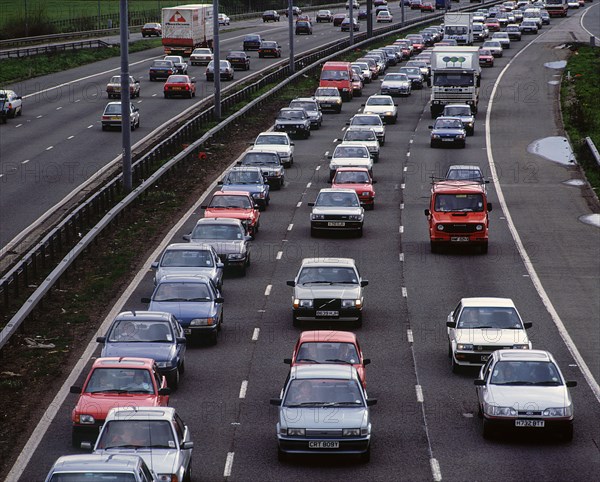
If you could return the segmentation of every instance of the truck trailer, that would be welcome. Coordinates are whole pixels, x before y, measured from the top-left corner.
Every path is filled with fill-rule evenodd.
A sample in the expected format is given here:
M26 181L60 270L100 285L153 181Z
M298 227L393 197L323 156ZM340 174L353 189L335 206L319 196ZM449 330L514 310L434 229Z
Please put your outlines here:
M466 45L468 46L473 44L473 39L472 20L473 14L465 12L453 12L444 14L444 39L455 39L458 45Z
M176 55L189 56L196 47L207 47L212 48L213 38L213 4L191 4L165 8L162 9L162 42L164 49L166 55Z

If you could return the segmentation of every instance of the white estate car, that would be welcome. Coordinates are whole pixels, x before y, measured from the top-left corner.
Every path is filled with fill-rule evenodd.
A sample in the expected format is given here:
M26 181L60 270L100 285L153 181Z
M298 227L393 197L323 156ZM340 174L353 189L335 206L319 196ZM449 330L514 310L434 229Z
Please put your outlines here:
M451 359L453 372L457 372L460 367L479 366L487 362L492 352L501 349L531 349L531 343L526 332L533 324L523 322L512 300L507 298L480 298L462 298L456 308L449 314L446 322L448 338L448 354Z
M275 152L280 155L281 162L285 167L289 167L293 164L294 144L286 132L262 132L256 138L251 150L262 151Z
M574 413L572 400L568 388L576 386L577 382L565 380L553 357L549 352L541 350L498 350L492 354L479 373L479 378L474 381L478 399L478 411L483 420L483 436L488 438L501 429L519 431L539 431L544 435L549 432L554 433L569 442L573 436L573 423Z

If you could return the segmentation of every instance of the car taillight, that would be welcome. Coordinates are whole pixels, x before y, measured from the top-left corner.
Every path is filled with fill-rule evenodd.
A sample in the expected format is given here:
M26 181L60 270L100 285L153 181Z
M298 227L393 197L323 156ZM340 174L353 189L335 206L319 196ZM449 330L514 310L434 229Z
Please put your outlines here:
M186 84L185 88L186 90L190 90L190 86Z

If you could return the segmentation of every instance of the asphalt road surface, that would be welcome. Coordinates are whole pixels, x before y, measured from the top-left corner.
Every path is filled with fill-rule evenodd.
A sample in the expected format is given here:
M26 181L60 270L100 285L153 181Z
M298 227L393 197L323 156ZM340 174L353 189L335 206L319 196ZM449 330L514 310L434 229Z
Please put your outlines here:
M180 387L170 400L190 427L195 444L193 460L195 480L453 480L535 480L554 481L595 479L600 471L598 452L600 407L532 279L531 270L523 262L509 228L509 216L523 239L533 265L567 329L582 333L575 343L597 377L597 354L584 338L598 339L598 300L589 294L598 289L598 228L580 223L576 216L588 212L576 188L560 185L570 174L569 168L529 157L525 146L555 129L553 91L538 98L534 107L523 101L509 102L497 92L523 75L544 84L550 75L539 62L560 59L564 53L540 37L526 36L483 74L481 103L474 135L463 150L429 148L428 88L399 100L399 123L388 126L380 161L374 167L377 194L376 209L366 213L364 238L310 238L308 204L327 183L327 153L331 153L350 116L360 110L360 98L345 104L341 115L326 114L322 129L313 132L309 141L297 140L294 166L287 171L285 188L274 193L253 248L253 261L246 277L228 276L224 283L225 323L217 347L190 347ZM368 395L380 401L373 409L373 450L370 464L362 465L346 459L302 458L289 463L279 463L276 456L275 411L268 399L277 396L289 368L283 364L300 332L291 323L291 290L284 282L293 278L303 257L342 256L355 258L364 278L368 279L363 328L356 330L366 355L374 361L368 368ZM551 350L567 378L580 384L572 390L576 415L574 440L567 444L520 433L490 441L483 439L472 380L478 371L451 374L444 320L460 298L469 296L512 297L524 319L535 323L530 333L534 348ZM495 205L491 215L490 254L480 255L465 250L431 255L423 209L427 207L431 174L438 175L454 162L486 166L491 151L508 211L502 210L496 185L489 184L490 201ZM41 480L57 456L78 452L70 447L70 413L77 396L67 395L20 480ZM145 309L139 299L152 291L152 274L149 270L117 309ZM195 211L167 242L181 240L203 213ZM515 164L536 167L536 183L515 177ZM501 79L486 126L486 115L494 82L511 59L515 59ZM593 291L560 288L560 280L575 280ZM376 81L366 87L363 98L379 91ZM566 225L578 242L563 238ZM516 53L535 39L535 43L516 58ZM551 28L559 28L564 20L552 20ZM240 386L246 380L247 390L241 399ZM227 455L234 460L226 469Z

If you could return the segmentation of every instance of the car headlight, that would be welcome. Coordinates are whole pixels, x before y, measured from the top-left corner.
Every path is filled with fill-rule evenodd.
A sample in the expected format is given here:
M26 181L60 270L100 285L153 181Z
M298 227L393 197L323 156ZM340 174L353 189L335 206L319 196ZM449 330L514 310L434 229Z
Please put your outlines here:
M545 417L568 417L572 415L572 404L567 407L547 408L541 413Z
M347 429L343 429L342 434L345 437L353 437L360 436L361 430L358 428L345 428Z
M305 429L303 428L288 428L287 431L287 435L290 436L305 436Z
M215 322L215 318L211 317L207 317L209 318L200 318L192 319L190 323L191 326L210 326L214 324Z
M362 215L351 215L347 218L349 218L349 220L360 221L362 221L363 217Z
M342 302L342 308L352 308L356 306L360 306L360 300L356 299L343 299Z
M482 231L484 226L481 224L477 224L475 227L476 230L478 231Z
M160 482L173 482L173 481L177 482L179 480L176 474L158 474L156 479Z
M227 259L230 260L240 260L244 258L244 254L242 253L232 253L227 255Z
M322 214L311 214L311 219L314 220L324 220L325 218L326 217Z
M313 300L311 299L294 299L294 300L293 304L294 308L313 308Z
M255 192L257 193L252 193L252 197L257 198L263 198L265 197L265 193L263 192Z
M474 347L473 348L473 344L463 344L459 343L458 345L457 343L457 351L473 351Z
M387 111L389 112L385 112L384 115L389 116L395 115L394 114L394 112L392 111Z
M362 194L360 195L369 197L371 196L371 192L369 191L364 191L360 193Z
M169 368L172 366L172 362L170 361L163 361L161 362L156 362L158 368Z
M337 104L341 104L342 102L342 100L340 99L336 99L335 102Z
M455 137L458 139L463 139L464 137L464 135L462 134L460 134Z
M506 407L491 405L486 403L485 408L487 413L493 416L502 417L516 417L518 414L517 410L511 407Z
M83 414L79 416L79 422L82 424L94 424L95 422L95 420L93 416L88 414Z
M444 231L444 229L445 229L443 224L438 224L436 227L437 230L440 231Z
M530 344L517 344L513 345L512 349L524 349L526 350L530 348L529 345Z
M440 137L440 135L436 134L432 134L432 139L439 139Z

